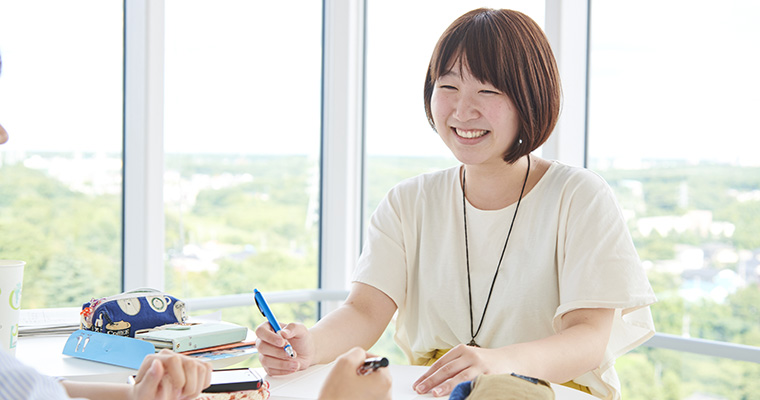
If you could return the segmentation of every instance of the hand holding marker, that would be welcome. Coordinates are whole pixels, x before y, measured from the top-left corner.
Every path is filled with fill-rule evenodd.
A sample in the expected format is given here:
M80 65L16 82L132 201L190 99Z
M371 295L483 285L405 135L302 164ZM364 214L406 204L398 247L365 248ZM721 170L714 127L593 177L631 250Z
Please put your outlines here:
M260 311L267 319L270 325L275 333L279 332L281 329L279 324L272 313L262 295L258 290L259 289L254 289L254 299L256 304ZM286 342L286 346L284 346L284 349L288 355L292 358L297 357L290 343Z
M384 357L372 357L374 358L369 358L365 360L362 366L357 369L357 374L362 375L366 375L373 372L379 368L383 367L387 367L389 364L389 360Z

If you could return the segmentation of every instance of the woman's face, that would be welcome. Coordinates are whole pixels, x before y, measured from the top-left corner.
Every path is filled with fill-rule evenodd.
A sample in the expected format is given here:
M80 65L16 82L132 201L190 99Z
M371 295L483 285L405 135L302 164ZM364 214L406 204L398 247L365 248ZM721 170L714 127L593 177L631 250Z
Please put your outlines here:
M516 141L520 120L512 100L489 83L481 82L474 78L464 62L436 80L431 99L431 111L437 132L458 160L467 165L504 165L503 157L509 147Z

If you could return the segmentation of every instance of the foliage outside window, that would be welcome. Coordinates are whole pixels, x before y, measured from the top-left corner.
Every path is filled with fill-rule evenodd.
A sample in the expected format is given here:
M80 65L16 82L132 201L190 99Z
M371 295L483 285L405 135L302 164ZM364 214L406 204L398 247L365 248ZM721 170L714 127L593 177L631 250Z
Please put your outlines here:
M26 260L21 308L76 307L93 298L119 293L121 285L122 200L123 2L94 0L73 2L36 0L0 2L0 51L3 63L0 78L0 120L9 133L11 139L0 147L0 258Z
M760 346L760 275L760 165L757 161L758 135L749 133L758 126L751 110L760 106L757 96L760 84L753 67L759 59L760 28L752 22L760 16L760 4L742 1L692 3L682 1L648 2L592 2L589 101L589 167L603 176L612 186L620 202L636 246L660 302L651 307L658 332L756 346ZM640 348L617 361L625 399L679 399L702 396L719 399L745 399L757 396L760 365L650 348Z
M167 291L185 299L254 292L254 288L267 292L317 288L319 251L320 145L322 5L319 1L303 0L290 2L285 16L280 2L220 1L213 4L198 0L166 1L165 144L164 205L165 217L165 279ZM316 317L316 303L276 304L272 306L280 320L314 324ZM254 327L264 321L254 306L222 309L223 320Z

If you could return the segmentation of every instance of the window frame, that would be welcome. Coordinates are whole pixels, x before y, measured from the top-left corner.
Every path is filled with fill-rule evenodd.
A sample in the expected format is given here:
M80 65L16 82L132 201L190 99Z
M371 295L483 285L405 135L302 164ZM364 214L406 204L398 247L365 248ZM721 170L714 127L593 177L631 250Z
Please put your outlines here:
M346 290L352 271L361 249L362 227L362 215L365 177L364 160L366 155L364 121L365 42L366 0L352 2L324 0L323 24L322 141L321 158L319 290ZM321 302L318 318L337 307L339 302Z
M325 0L323 4L323 49L321 183L320 216L320 236L319 289L344 290L360 250L364 148L364 39L365 1L350 2ZM165 0L137 0L125 2L124 131L123 275L122 290L143 287L164 288L163 140L164 60Z
M164 238L163 181L164 162L163 145L164 63L164 32L165 0L124 0L124 130L123 170L122 239L122 291L145 287L164 289Z
M323 50L321 183L319 288L334 290L345 289L361 247L365 147L364 139L365 20L366 6L365 0L354 2L323 0ZM163 289L164 283L163 260L164 256L163 169L164 35L165 0L139 0L125 2L124 145L124 239L123 288L152 287ZM559 0L546 0L547 25L546 30L555 52L563 79L563 112L555 132L543 148L544 156L572 165L585 166L588 11L588 1L566 2Z

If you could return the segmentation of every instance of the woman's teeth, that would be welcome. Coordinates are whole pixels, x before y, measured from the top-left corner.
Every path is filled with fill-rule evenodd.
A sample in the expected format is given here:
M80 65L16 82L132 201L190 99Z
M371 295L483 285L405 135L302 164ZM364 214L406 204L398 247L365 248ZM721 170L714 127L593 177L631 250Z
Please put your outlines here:
M488 133L488 130L464 130L456 128L454 128L455 131L458 136L465 138L478 138Z

